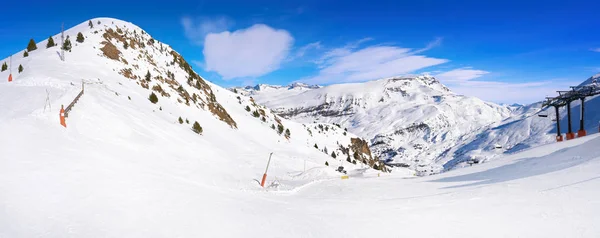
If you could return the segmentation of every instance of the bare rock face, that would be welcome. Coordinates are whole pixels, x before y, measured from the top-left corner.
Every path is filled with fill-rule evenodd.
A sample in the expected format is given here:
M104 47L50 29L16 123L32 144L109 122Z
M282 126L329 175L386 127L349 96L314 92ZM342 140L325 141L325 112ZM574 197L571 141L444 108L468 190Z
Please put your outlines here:
M122 27L111 25L98 30L102 33L101 51L103 56L123 64L123 68L118 69L118 72L129 79L136 80L140 86L158 92L163 97L167 97L176 96L178 101L188 106L195 105L210 111L213 115L233 128L237 128L237 124L222 105L218 101L212 90L211 86L193 70L187 61L179 54L169 47L155 41L151 36L140 29L129 29L124 26ZM192 89L189 88L185 89L175 78L174 72L181 69L186 75L186 82ZM145 72L139 65L145 65L151 68L146 71L152 75L148 80L145 76ZM127 51L136 57L128 59L123 52ZM165 62L161 59L165 58L170 56L170 61ZM130 61L134 67L128 67Z

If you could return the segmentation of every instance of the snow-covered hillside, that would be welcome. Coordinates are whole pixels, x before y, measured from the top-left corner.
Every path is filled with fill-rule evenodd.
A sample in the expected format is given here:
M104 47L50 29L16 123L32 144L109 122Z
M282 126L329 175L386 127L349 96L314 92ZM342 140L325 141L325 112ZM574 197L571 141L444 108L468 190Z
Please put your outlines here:
M468 141L463 141L453 152L454 159L445 164L445 168L468 166L464 163L470 160L476 160L482 162L495 158L503 154L509 154L517 152L524 149L554 142L556 138L557 129L555 120L556 116L554 107L542 108L542 103L540 102L517 108L513 111L513 115L505 120L497 126L488 129L479 134L474 140ZM584 127L588 134L598 133L600 126L600 96L585 98L585 114ZM571 103L571 110L572 130L576 133L579 129L580 119L581 101L578 100ZM561 132L563 136L567 133L568 123L567 110L565 106L559 109ZM594 79L600 79L600 74L589 78L579 85L590 85ZM547 117L539 117L539 115L547 115Z
M485 102L475 98L455 94L433 77L424 75L415 77L396 77L372 81L364 83L340 84L315 89L305 87L301 89L274 86L255 88L245 88L244 94L251 95L256 101L269 107L282 116L305 123L314 122L337 123L354 133L370 140L372 150L376 156L390 164L412 168L424 174L441 172L444 163L453 159L453 151L459 143L472 140L483 131L511 116L515 108Z
M237 95L205 80L195 73L184 59L166 44L160 42L138 27L130 23L110 18L91 19L94 28L90 28L87 21L65 31L72 43L72 50L65 52L65 61L59 59L60 46L46 48L47 41L37 42L37 49L30 52L25 58L22 51L12 56L12 82L0 81L0 148L2 155L0 167L7 169L19 161L37 158L47 158L47 163L54 163L57 158L66 163L89 166L119 162L133 167L143 158L150 167L172 162L175 170L191 166L195 172L178 175L178 179L202 178L202 186L215 186L233 189L259 189L258 182L264 172L269 154L273 152L273 163L269 171L268 184L279 181L278 189L286 189L290 184L307 183L320 178L338 177L340 173L335 171L340 164L348 173L369 172L371 166L386 171L384 166L373 158L365 142L356 136L330 124L295 123L279 117L263 106L257 105L248 97ZM69 114L64 129L59 123L59 110L62 105L67 106L82 89L82 81L85 88L84 94ZM200 134L192 132L192 126L196 121L203 128ZM82 43L74 41L79 31L85 36ZM0 78L8 79L9 69L0 73ZM305 167L313 168L310 175L301 173ZM110 176L111 171L99 171L97 175ZM155 104L148 99L154 93L158 100ZM54 41L60 43L60 35L54 35ZM62 175L45 174L38 178ZM19 73L17 69L20 64L24 70ZM56 173L65 172L59 168ZM8 58L0 62L9 62Z

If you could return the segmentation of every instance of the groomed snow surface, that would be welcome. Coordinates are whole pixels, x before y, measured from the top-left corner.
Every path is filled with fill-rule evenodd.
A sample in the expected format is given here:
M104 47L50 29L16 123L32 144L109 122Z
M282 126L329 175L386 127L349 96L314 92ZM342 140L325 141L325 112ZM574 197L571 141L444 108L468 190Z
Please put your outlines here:
M334 170L341 162L311 147L315 143L333 145L350 137L341 137L338 132L308 136L302 124L282 120L292 132L289 142L244 110L233 93L210 83L217 99L236 121L239 129L232 129L207 111L177 103L174 99L160 98L156 105L147 100L149 91L113 71L114 62L98 56L90 42L96 42L84 23L70 31L85 31L86 43L75 45L63 64L52 49L44 49L45 41L38 43L38 49L22 59L22 51L13 57L13 82L0 81L0 237L597 237L600 232L600 138L598 133L584 138L530 148L486 163L427 177L415 177L406 169L387 174L344 163L351 178L343 180ZM69 103L79 91L82 78L86 81L86 91L67 119L67 129L58 124L58 105ZM178 116L200 122L204 129L202 136L192 133L190 125L177 123ZM258 185L270 152L274 152L265 189ZM48 89L52 109L44 109ZM15 73L17 64L24 64L24 73ZM114 19L100 19L104 22L114 21L121 26L126 24ZM0 79L8 78L6 71L0 73ZM141 73L149 65L140 63ZM140 29L130 24L127 30Z

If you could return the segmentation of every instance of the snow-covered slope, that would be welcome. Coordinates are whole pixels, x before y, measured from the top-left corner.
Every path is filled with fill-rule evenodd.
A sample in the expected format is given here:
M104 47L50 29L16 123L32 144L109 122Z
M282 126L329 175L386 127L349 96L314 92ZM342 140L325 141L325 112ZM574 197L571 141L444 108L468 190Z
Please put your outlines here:
M461 237L572 237L591 238L600 233L600 205L598 201L600 182L600 135L533 148L483 164L432 176L408 179L396 173L351 175L350 180L324 179L310 183L298 183L308 177L326 176L328 172L310 160L306 172L302 173L297 159L288 157L305 153L306 159L317 155L311 152L282 145L274 157L270 169L288 189L276 191L272 188L262 191L254 190L255 184L247 182L247 177L259 176L260 172L251 172L263 165L252 158L263 159L264 145L277 138L265 133L262 141L246 141L227 148L218 146L190 133L175 122L171 124L160 123L164 118L149 107L136 108L122 107L125 102L109 93L90 88L94 100L82 99L68 130L55 126L56 122L38 110L31 116L2 120L0 139L0 237L303 237ZM16 92L31 99L20 104L25 108L44 101L34 99L35 88L21 88ZM224 130L223 138L235 141L239 134ZM128 118L128 126L122 126L118 118ZM88 135L93 126L99 127L94 135ZM19 89L0 84L0 88Z
M0 148L2 154L0 167L9 168L20 160L47 158L50 164L58 157L64 162L70 161L76 165L82 163L89 167L95 164L125 163L127 168L132 168L143 159L147 166L158 169L165 163L173 163L173 170L191 166L193 170L178 175L177 179L192 179L202 186L236 189L260 189L255 179L261 180L270 152L274 153L268 183L280 181L278 189L286 189L290 184L307 183L320 178L338 177L337 166L343 165L348 172L368 172L368 166L387 169L372 157L363 140L333 125L308 123L300 124L280 118L269 110L256 104L248 97L237 95L205 80L195 73L184 59L167 45L154 39L140 28L130 23L110 18L91 19L95 27L90 28L87 21L66 31L72 42L72 50L65 52L65 61L61 61L58 54L59 46L46 48L46 41L38 42L37 48L26 57L20 52L12 56L13 82L0 81ZM85 88L84 94L69 114L64 129L59 123L59 110L61 105L67 106L82 89L82 81ZM292 171L303 171L305 165L313 169L310 176L306 174L299 177ZM200 134L194 133L191 128L195 121L204 129ZM74 40L79 31L86 37L82 44ZM148 99L152 92L157 95L158 101L155 105ZM9 70L0 72L0 78L8 79ZM98 171L99 175L109 176L110 171ZM20 64L24 70L20 74L17 69ZM60 42L60 37L56 34L54 42ZM42 178L56 174L45 174Z
M504 121L499 125L488 129L479 134L476 139L469 141L465 141L461 144L457 146L458 149L454 151L454 159L445 164L445 168L449 168L466 166L465 162L471 160L477 160L481 162L495 158L503 154L509 154L517 152L524 149L554 142L557 131L555 120L556 116L554 107L546 108L542 108L542 103L538 102L526 106L522 106L514 110L512 116ZM600 126L600 96L585 98L585 114L584 127L588 134L598 133ZM571 110L572 130L576 133L579 129L580 119L581 101L578 100L571 103ZM560 121L561 129L563 136L567 133L568 123L567 111L566 107L562 107L559 111L561 117ZM579 85L591 85L594 79L600 79L600 74L589 78ZM540 114L548 117L539 117Z
M444 169L441 165L453 159L453 151L458 144L474 139L479 133L512 115L512 108L482 101L476 98L459 95L453 93L433 77L424 75L415 77L396 77L372 81L364 83L340 84L314 89L304 88L300 90L274 86L258 89L246 88L256 101L269 107L282 116L305 123L320 122L337 123L354 133L370 140L371 148L375 155L391 164L410 167L424 174L435 173Z

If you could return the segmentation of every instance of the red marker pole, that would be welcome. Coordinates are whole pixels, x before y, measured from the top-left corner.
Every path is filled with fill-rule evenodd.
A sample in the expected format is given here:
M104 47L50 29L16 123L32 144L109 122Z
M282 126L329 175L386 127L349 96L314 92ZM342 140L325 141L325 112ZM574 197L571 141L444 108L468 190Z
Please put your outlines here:
M271 158L273 153L270 153L269 159L267 164L265 172L262 178L261 185L263 188L266 180L267 174L267 173Z

